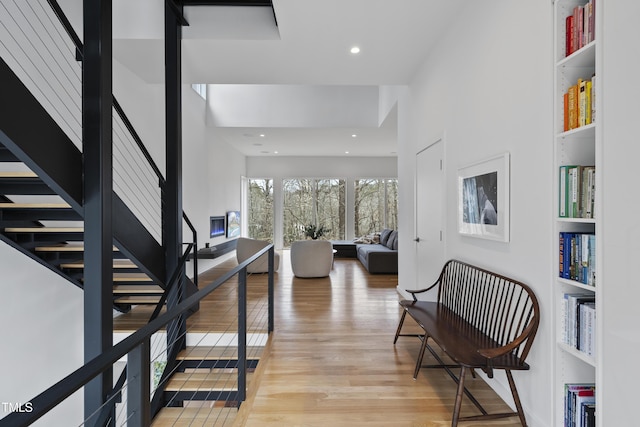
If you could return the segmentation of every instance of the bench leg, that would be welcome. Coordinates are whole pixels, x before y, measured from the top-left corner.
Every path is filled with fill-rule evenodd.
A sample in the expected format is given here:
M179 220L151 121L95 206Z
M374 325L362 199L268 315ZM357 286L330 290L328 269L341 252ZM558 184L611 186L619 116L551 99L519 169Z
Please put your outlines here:
M519 397L514 380L512 376L511 370L506 370L505 373L506 373L511 390L514 400L514 401L520 421L523 427L527 427L526 421L523 409Z
M466 371L466 367L462 366L460 371L460 375L458 381L458 385L454 407L451 427L457 427L460 415L461 406L463 395L465 390L464 385Z
M401 331L407 312L406 310L403 310L403 313L400 320L396 333L394 340L394 345L395 345L397 341Z
M427 347L428 335L427 337L426 333L422 339L422 344L419 352L414 371L414 377L413 375L414 380L417 379L417 376L420 369L422 365L424 354Z

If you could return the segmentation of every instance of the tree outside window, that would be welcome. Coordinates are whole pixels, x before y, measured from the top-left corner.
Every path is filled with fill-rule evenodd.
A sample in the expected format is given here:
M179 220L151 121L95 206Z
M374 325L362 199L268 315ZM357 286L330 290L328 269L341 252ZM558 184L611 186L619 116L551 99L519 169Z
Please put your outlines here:
M250 238L268 241L273 243L274 239L274 212L273 183L273 179L248 179L248 233Z
M321 237L330 240L343 240L346 235L346 181L342 179L309 179L283 179L283 247L289 247L293 241L306 239L305 228L311 225L331 230ZM385 228L398 229L398 179L355 179L354 208L356 237L378 232ZM248 179L248 187L247 224L249 237L274 242L274 184L272 179Z
M328 240L340 240L345 238L345 202L346 198L345 191L345 181L340 179L284 179L283 184L283 241L284 247L289 247L293 241L305 239L305 228L312 224L318 227L322 226L329 231L322 237Z
M398 221L398 214L397 210L398 202L398 192L397 179L357 179L355 182L354 204L355 212L355 235L358 237L378 232L385 228L397 229Z

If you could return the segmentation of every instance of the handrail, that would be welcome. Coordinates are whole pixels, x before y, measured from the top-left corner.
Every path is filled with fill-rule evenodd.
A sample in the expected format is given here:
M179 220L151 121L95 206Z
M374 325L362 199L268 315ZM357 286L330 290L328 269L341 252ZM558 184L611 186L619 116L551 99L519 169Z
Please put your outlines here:
M83 56L83 44L79 37L68 20L66 16L56 0L47 0L49 4L54 12L67 33L72 40L76 47L77 53L81 59Z
M0 420L0 427L12 427L29 425L39 419L94 378L109 368L117 361L151 338L153 334L177 317L185 313L194 305L224 284L235 275L246 271L248 265L257 260L262 254L269 253L270 262L273 258L274 246L270 244L216 280L210 285L189 297L164 314L144 326L105 352L94 358L78 369L29 401L32 406L32 412L12 412ZM273 263L269 265L270 275L273 269ZM273 292L273 287L270 282L269 293ZM274 308L269 306L270 311Z
M127 128L130 132L141 151L160 180L160 185L163 186L165 181L160 170L143 143L141 139L123 110L116 98L112 95L113 99L112 100L113 106ZM68 20L66 16L56 0L47 0L65 30L74 43L81 56L83 56L83 44L79 37Z
M193 240L192 245L193 243L193 272L194 270L193 282L196 287L198 287L198 261L197 252L198 248L197 243L197 232L194 226L184 211L183 212L183 218L192 232Z
M147 161L152 168L159 180L159 184L161 188L165 185L165 180L162 174L157 165L148 151L146 147L122 108L118 102L114 95L112 95L112 100L113 106L116 111L122 120L127 129L131 134L131 135Z

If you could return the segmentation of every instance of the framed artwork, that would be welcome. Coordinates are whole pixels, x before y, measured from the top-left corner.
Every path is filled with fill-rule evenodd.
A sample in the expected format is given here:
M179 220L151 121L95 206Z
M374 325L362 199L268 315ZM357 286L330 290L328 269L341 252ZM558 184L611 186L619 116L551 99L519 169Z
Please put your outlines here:
M241 233L240 222L240 211L228 211L226 215L227 215L226 237L229 238L235 237L239 237Z
M458 169L458 230L462 235L506 242L510 239L509 229L510 161L510 153L505 153L480 161Z

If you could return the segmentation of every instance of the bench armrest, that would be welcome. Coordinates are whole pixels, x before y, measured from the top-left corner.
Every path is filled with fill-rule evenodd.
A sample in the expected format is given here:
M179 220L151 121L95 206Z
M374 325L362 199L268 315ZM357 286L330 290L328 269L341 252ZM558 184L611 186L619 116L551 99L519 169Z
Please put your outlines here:
M522 344L526 340L530 337L531 333L536 329L535 321L531 321L525 330L517 337L509 343L503 346L495 348L478 349L478 353L487 358L488 359L492 359L497 357L502 356L511 352Z
M427 292L435 287L439 284L440 279L439 278L436 282L427 288L419 290L415 290L405 289L405 291L411 294L413 299L413 301L417 301L416 294Z

